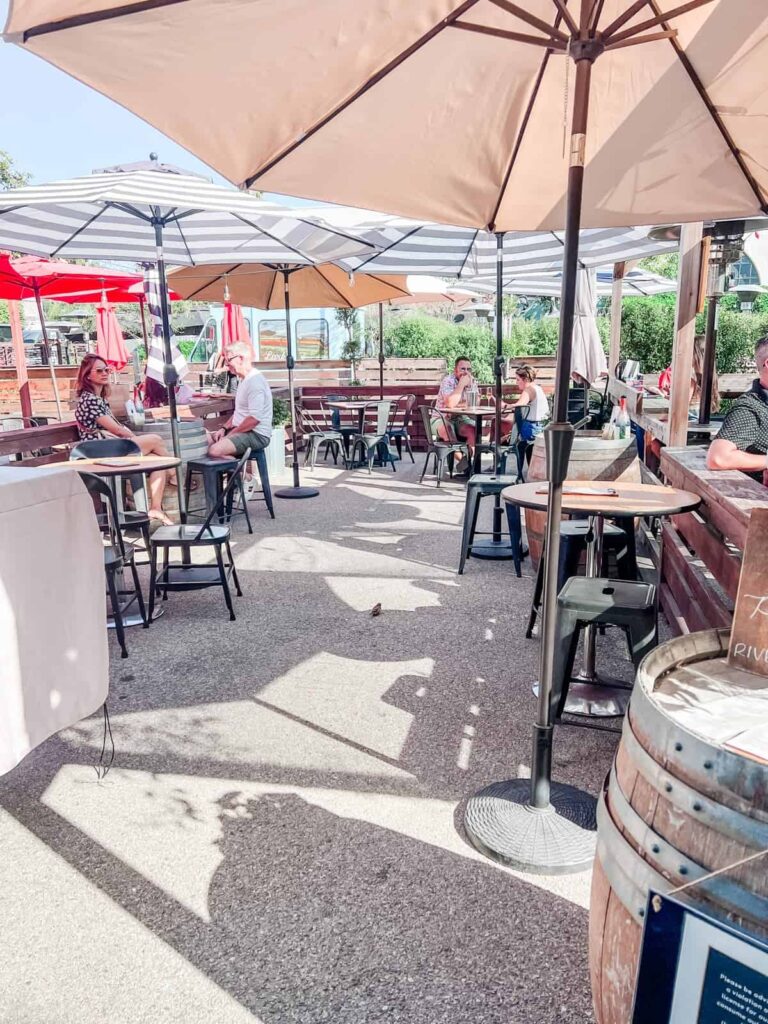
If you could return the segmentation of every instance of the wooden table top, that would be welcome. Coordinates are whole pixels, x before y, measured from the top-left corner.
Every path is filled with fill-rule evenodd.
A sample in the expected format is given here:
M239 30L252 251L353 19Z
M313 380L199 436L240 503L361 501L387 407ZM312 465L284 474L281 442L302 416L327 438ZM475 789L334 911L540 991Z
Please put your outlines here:
M126 456L78 459L54 464L58 468L70 468L80 472L87 472L104 477L127 475L134 473L150 473L161 470L174 468L182 463L180 459L170 455L166 456L149 455L145 456L130 455ZM10 464L24 466L24 462Z
M382 400L378 399L352 400L339 400L327 401L323 400L323 404L331 408L346 411L356 411L371 406L378 405L380 401L391 403L396 399L385 399Z
M614 496L602 494L573 495L563 494L562 509L563 513L584 513L611 517L618 516L635 516L675 514L691 510L700 504L701 498L695 493L668 486L617 481L582 481L565 481L564 488L611 488L618 493ZM501 493L504 500L512 504L529 509L546 511L548 502L548 481L538 481L506 487Z

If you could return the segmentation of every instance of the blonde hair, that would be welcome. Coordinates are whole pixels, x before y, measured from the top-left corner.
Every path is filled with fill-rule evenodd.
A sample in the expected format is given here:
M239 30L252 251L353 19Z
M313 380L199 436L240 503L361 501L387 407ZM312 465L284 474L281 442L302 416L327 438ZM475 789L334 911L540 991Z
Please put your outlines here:
M242 341L236 341L226 346L225 355L237 355L249 358L251 362L253 358L253 348L249 343Z

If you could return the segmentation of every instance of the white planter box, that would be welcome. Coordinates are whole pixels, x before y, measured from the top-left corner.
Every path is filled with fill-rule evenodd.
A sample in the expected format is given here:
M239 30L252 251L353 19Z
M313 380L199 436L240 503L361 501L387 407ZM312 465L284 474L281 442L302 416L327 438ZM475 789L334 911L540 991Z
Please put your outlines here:
M286 435L284 426L273 427L271 440L269 445L265 451L266 455L270 480L279 475L285 468L285 453Z

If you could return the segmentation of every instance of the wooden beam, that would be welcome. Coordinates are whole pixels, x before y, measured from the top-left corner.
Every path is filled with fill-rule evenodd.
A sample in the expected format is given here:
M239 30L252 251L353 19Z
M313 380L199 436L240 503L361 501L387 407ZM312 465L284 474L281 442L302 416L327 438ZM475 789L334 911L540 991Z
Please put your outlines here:
M604 38L606 45L615 43L662 24L672 18L712 2L714 0L688 0L688 2L664 13L659 14L650 19L635 25L621 33L606 31Z
M635 37L624 38L619 41L610 43L605 46L605 51L610 51L619 48L624 48L644 43L666 39L677 39L677 30L668 30Z
M687 440L688 416L695 330L695 322L698 304L702 250L703 223L682 224L680 243L680 262L672 362L672 373L668 427L668 445L673 446L686 446Z
M623 261L614 263L613 272L614 278L612 288L610 336L608 363L609 374L613 375L620 356L620 348L623 284L626 269L626 263Z
M567 47L558 39L551 37L546 38L468 22L456 21L449 27L459 29L503 39L541 46L550 49L565 52Z
M556 27L530 13L509 0L490 0L494 5L542 32L546 34L551 34L560 39L563 43L568 44L568 36ZM644 4L648 0L643 0Z
M8 304L14 359L18 384L19 396L22 417L28 419L32 417L32 405L26 359L26 355L20 313L20 303L15 300L10 300Z
M567 0L553 0L553 1L563 19L566 23L571 33L575 35L578 34L578 26L572 15L566 5Z

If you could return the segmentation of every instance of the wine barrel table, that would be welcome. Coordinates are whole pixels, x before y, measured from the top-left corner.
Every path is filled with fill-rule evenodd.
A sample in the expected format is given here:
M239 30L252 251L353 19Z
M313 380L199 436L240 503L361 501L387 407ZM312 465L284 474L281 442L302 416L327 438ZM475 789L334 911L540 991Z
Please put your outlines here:
M603 440L599 431L580 431L575 434L567 472L567 480L613 481L640 482L640 467L634 437L627 440ZM546 527L546 512L526 510L526 530L532 566L536 570L542 551ZM543 435L539 434L535 440L527 478L529 482L547 480L546 456Z
M629 1022L648 890L667 892L702 878L683 897L709 912L763 936L768 935L768 855L709 879L704 876L768 849L768 764L736 748L765 744L768 733L768 680L726 664L729 631L713 630L682 636L659 646L640 665L616 758L598 804L598 834L590 903L589 952L593 998L597 1024L625 1024Z

